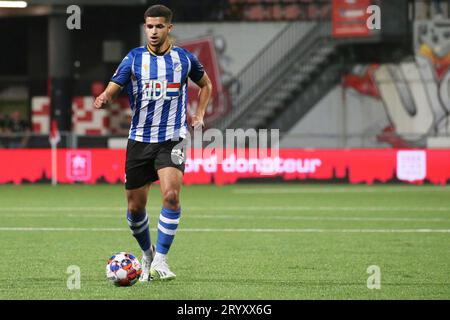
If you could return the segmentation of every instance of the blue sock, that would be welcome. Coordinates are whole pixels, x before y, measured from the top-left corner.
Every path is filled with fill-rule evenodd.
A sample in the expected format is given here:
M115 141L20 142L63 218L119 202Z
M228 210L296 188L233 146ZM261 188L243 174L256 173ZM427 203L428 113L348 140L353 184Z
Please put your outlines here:
M144 254L148 253L151 245L148 216L146 212L141 213L137 214L132 214L127 210L127 218L128 224L141 249L144 253Z
M181 212L181 208L176 211L169 209L163 207L161 211L158 226L158 237L157 241L156 252L162 254L167 254L173 241L179 222Z

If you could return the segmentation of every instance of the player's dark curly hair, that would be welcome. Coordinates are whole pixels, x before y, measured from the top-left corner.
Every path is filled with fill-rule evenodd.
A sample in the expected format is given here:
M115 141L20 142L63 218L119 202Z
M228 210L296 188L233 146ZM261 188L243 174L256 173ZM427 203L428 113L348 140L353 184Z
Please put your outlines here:
M172 21L173 14L171 10L167 7L163 5L154 5L152 6L151 6L145 11L144 16L144 21L145 21L147 17L164 17L167 23L171 23Z

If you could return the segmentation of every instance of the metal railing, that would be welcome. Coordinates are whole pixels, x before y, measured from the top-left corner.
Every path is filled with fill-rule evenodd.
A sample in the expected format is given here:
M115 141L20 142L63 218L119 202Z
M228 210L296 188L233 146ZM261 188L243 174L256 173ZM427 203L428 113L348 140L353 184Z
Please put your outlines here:
M258 97L271 87L280 77L284 73L291 67L293 63L301 63L301 56L321 38L330 34L330 23L319 22L303 23L296 22L289 24L264 48L256 56L235 78L234 83L230 86L230 91L232 98L232 110L224 117L215 123L216 127L223 129L229 125L246 111Z
M42 134L27 132L19 133L18 131L13 133L0 133L0 149L5 148L5 149L26 148L51 148L49 134ZM60 134L61 139L57 146L59 148L104 148L108 147L108 140L112 138L122 138L126 139L128 135L78 135L71 132L61 131Z
M363 149L368 148L391 148L395 147L416 148L433 148L435 139L440 139L441 148L450 148L450 134L440 133L419 134L417 133L405 133L399 134L394 132L370 131L371 132L339 134L331 133L295 133L291 132L287 134L279 133L283 137L280 142L280 148L315 148L352 149L359 148Z
M415 133L400 133L383 131L381 127L380 128L356 133L322 132L318 133L306 132L288 132L280 131L280 148L334 148L338 149L355 148L389 148L400 145L405 147L424 148L431 148L437 144L439 144L446 148L450 148L450 132L438 133L434 132L425 134ZM59 148L125 148L127 140L127 135L103 135L99 136L91 135L77 135L73 133L65 132L61 132L61 139L57 146ZM25 133L20 133L8 134L0 133L0 149L41 148L50 148L49 136L45 134Z

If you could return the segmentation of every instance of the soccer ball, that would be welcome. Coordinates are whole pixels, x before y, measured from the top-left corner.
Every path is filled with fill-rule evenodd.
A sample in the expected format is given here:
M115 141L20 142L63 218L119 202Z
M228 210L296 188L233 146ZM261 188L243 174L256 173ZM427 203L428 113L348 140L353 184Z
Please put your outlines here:
M110 282L117 286L131 286L136 283L140 276L142 272L140 264L137 258L131 253L123 252L119 252L112 256L108 261L106 268L106 276Z

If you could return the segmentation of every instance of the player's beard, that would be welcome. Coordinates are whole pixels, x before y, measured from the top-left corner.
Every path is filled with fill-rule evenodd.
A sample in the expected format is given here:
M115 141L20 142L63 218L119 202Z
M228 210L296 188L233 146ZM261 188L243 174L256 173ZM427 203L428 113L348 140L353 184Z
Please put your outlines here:
M166 40L167 36L166 37L162 36L163 37L159 37L157 42L152 42L152 41L151 37L149 40L151 41L149 41L150 45L154 47L159 49L160 48L163 46Z

